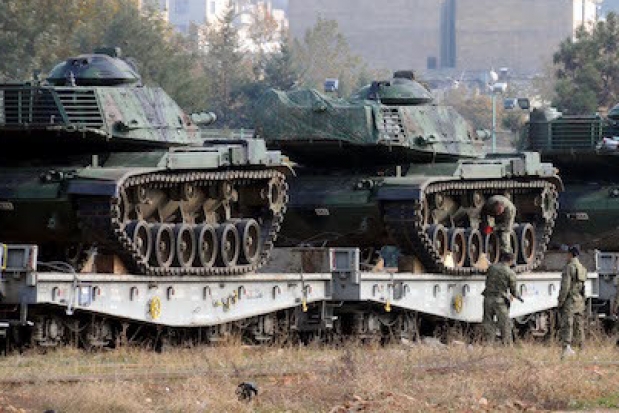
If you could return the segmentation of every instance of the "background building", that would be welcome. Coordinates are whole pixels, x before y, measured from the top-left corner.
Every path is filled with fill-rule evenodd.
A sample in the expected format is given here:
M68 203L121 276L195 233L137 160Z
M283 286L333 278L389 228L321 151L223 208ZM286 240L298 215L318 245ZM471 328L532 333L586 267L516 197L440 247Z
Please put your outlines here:
M283 10L274 8L271 0L151 0L139 0L144 3L149 2L159 2L162 4L167 4L169 21L179 32L187 34L191 24L200 25L215 25L223 17L231 6L237 15L236 23L242 33L253 21L256 16L260 16L267 13L276 21L278 33L288 28L288 21ZM239 34L243 40L244 33Z
M221 18L230 6L232 0L168 0L169 4L169 22L180 32L186 34L192 24L200 25L209 24L213 24Z
M291 34L295 37L302 38L307 29L311 28L319 17L338 21L341 31L350 43L352 50L362 56L371 67L378 69L391 69L412 68L418 70L432 69L487 70L491 67L508 67L515 73L537 73L551 60L552 55L561 41L574 34L575 30L584 23L589 26L597 19L599 0L384 0L379 3L373 0L289 0L288 8Z

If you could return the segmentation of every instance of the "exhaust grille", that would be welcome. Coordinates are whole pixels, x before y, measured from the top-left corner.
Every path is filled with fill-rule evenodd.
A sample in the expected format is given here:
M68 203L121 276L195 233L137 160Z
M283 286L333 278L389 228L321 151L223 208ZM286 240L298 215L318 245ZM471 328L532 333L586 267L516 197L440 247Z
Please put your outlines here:
M382 110L383 123L382 126L383 132L388 135L391 140L398 142L404 141L406 139L406 135L404 129L399 111L397 108L384 107Z
M5 88L2 92L2 104L3 108L0 123L10 126L22 126L26 125L37 126L62 125L72 125L80 127L99 128L103 127L103 118L93 89L29 88L23 88Z

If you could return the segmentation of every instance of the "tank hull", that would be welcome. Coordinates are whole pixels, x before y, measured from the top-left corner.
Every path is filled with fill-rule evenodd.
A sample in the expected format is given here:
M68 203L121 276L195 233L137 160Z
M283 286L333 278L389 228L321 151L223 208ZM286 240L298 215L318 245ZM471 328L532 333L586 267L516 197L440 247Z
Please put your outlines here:
M552 241L553 246L579 244L584 249L597 249L607 251L619 251L619 184L607 183L603 184L592 182L567 182L565 192L561 194L559 213Z
M408 166L400 176L382 176L360 173L352 174L341 171L321 171L302 168L299 175L291 179L289 208L278 242L280 246L312 245L319 246L357 246L369 251L386 246L397 246L404 254L416 256L428 271L467 274L484 271L482 253L493 263L498 259L497 236L481 234L482 210L486 199L496 194L509 194L519 211L514 229L514 249L519 258L516 271L526 271L536 267L540 262L551 235L557 208L556 202L561 183L552 170L544 170L534 156L524 155L521 159L507 159ZM517 169L518 160L529 167Z
M285 210L286 194L285 176L280 172L263 164L227 165L221 153L228 155L235 145L227 145L220 151L192 151L188 153L151 152L145 158L130 152L111 154L101 166L83 168L49 165L43 168L0 169L0 236L8 242L39 244L44 259L68 261L79 269L94 249L99 255L116 255L132 272L156 275L181 275L238 274L255 270L266 260ZM141 158L141 164L127 162L136 157Z

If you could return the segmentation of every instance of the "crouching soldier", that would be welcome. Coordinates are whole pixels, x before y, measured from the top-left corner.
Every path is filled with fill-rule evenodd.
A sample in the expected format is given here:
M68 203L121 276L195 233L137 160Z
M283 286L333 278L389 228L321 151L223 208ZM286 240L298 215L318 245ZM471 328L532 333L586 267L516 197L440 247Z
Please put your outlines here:
M500 244L500 250L503 252L512 252L511 237L511 232L514 226L516 215L516 207L507 197L500 195L494 195L487 200L482 212L482 217L485 222L484 229L488 228L487 219L489 216L494 217L494 230L496 231Z

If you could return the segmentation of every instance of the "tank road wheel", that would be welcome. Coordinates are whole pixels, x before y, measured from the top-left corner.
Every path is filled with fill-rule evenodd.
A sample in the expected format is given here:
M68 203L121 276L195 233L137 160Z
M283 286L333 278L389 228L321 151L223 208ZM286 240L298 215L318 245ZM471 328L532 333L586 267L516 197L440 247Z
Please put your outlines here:
M516 259L516 261L518 261L520 246L520 244L518 236L515 230L513 228L510 234L510 239L511 249L513 254Z
M489 264L494 264L498 262L499 258L500 246L498 236L493 231L485 236L484 243L484 250Z
M152 234L148 224L144 221L140 220L129 223L127 227L127 231L142 261L147 262L150 258L152 250Z
M152 265L164 268L169 268L172 263L174 258L175 240L174 232L171 226L162 224L158 224L152 226L152 233L154 237L154 253L151 257L151 261Z
M449 249L451 252L455 267L459 268L463 266L466 260L467 256L466 252L467 250L466 245L465 233L462 228L454 228L449 230L448 238L449 242Z
M240 255L239 260L241 264L255 264L259 260L261 251L261 231L257 222L253 219L246 219L235 224L240 237Z
M482 192L477 190L475 191L474 191L471 197L471 202L473 207L477 209L482 208L485 203L485 198Z
M447 254L448 243L448 239L447 232L442 224L438 224L436 225L432 225L427 229L427 233L431 243L435 250L441 261L444 262Z
M534 262L537 243L536 245L535 229L532 225L527 223L519 225L516 229L517 237L519 241L519 258L522 262L526 264L530 264Z
M218 243L217 238L217 233L214 227L208 224L198 226L194 229L196 236L197 244L196 265L197 267L210 268L213 266L217 257L217 247Z
M480 261L483 250L484 245L482 236L480 231L476 229L470 229L467 233L467 266L476 267Z
M195 259L196 253L196 235L190 226L182 224L174 225L176 252L175 262L181 267L184 268L191 267Z
M239 255L239 234L235 226L230 223L224 223L218 227L217 231L219 248L218 261L219 266L228 267L232 267L236 265Z
M287 202L287 184L282 177L274 177L268 182L268 187L263 197L269 201L269 207L273 213L281 213L285 212L285 206Z

